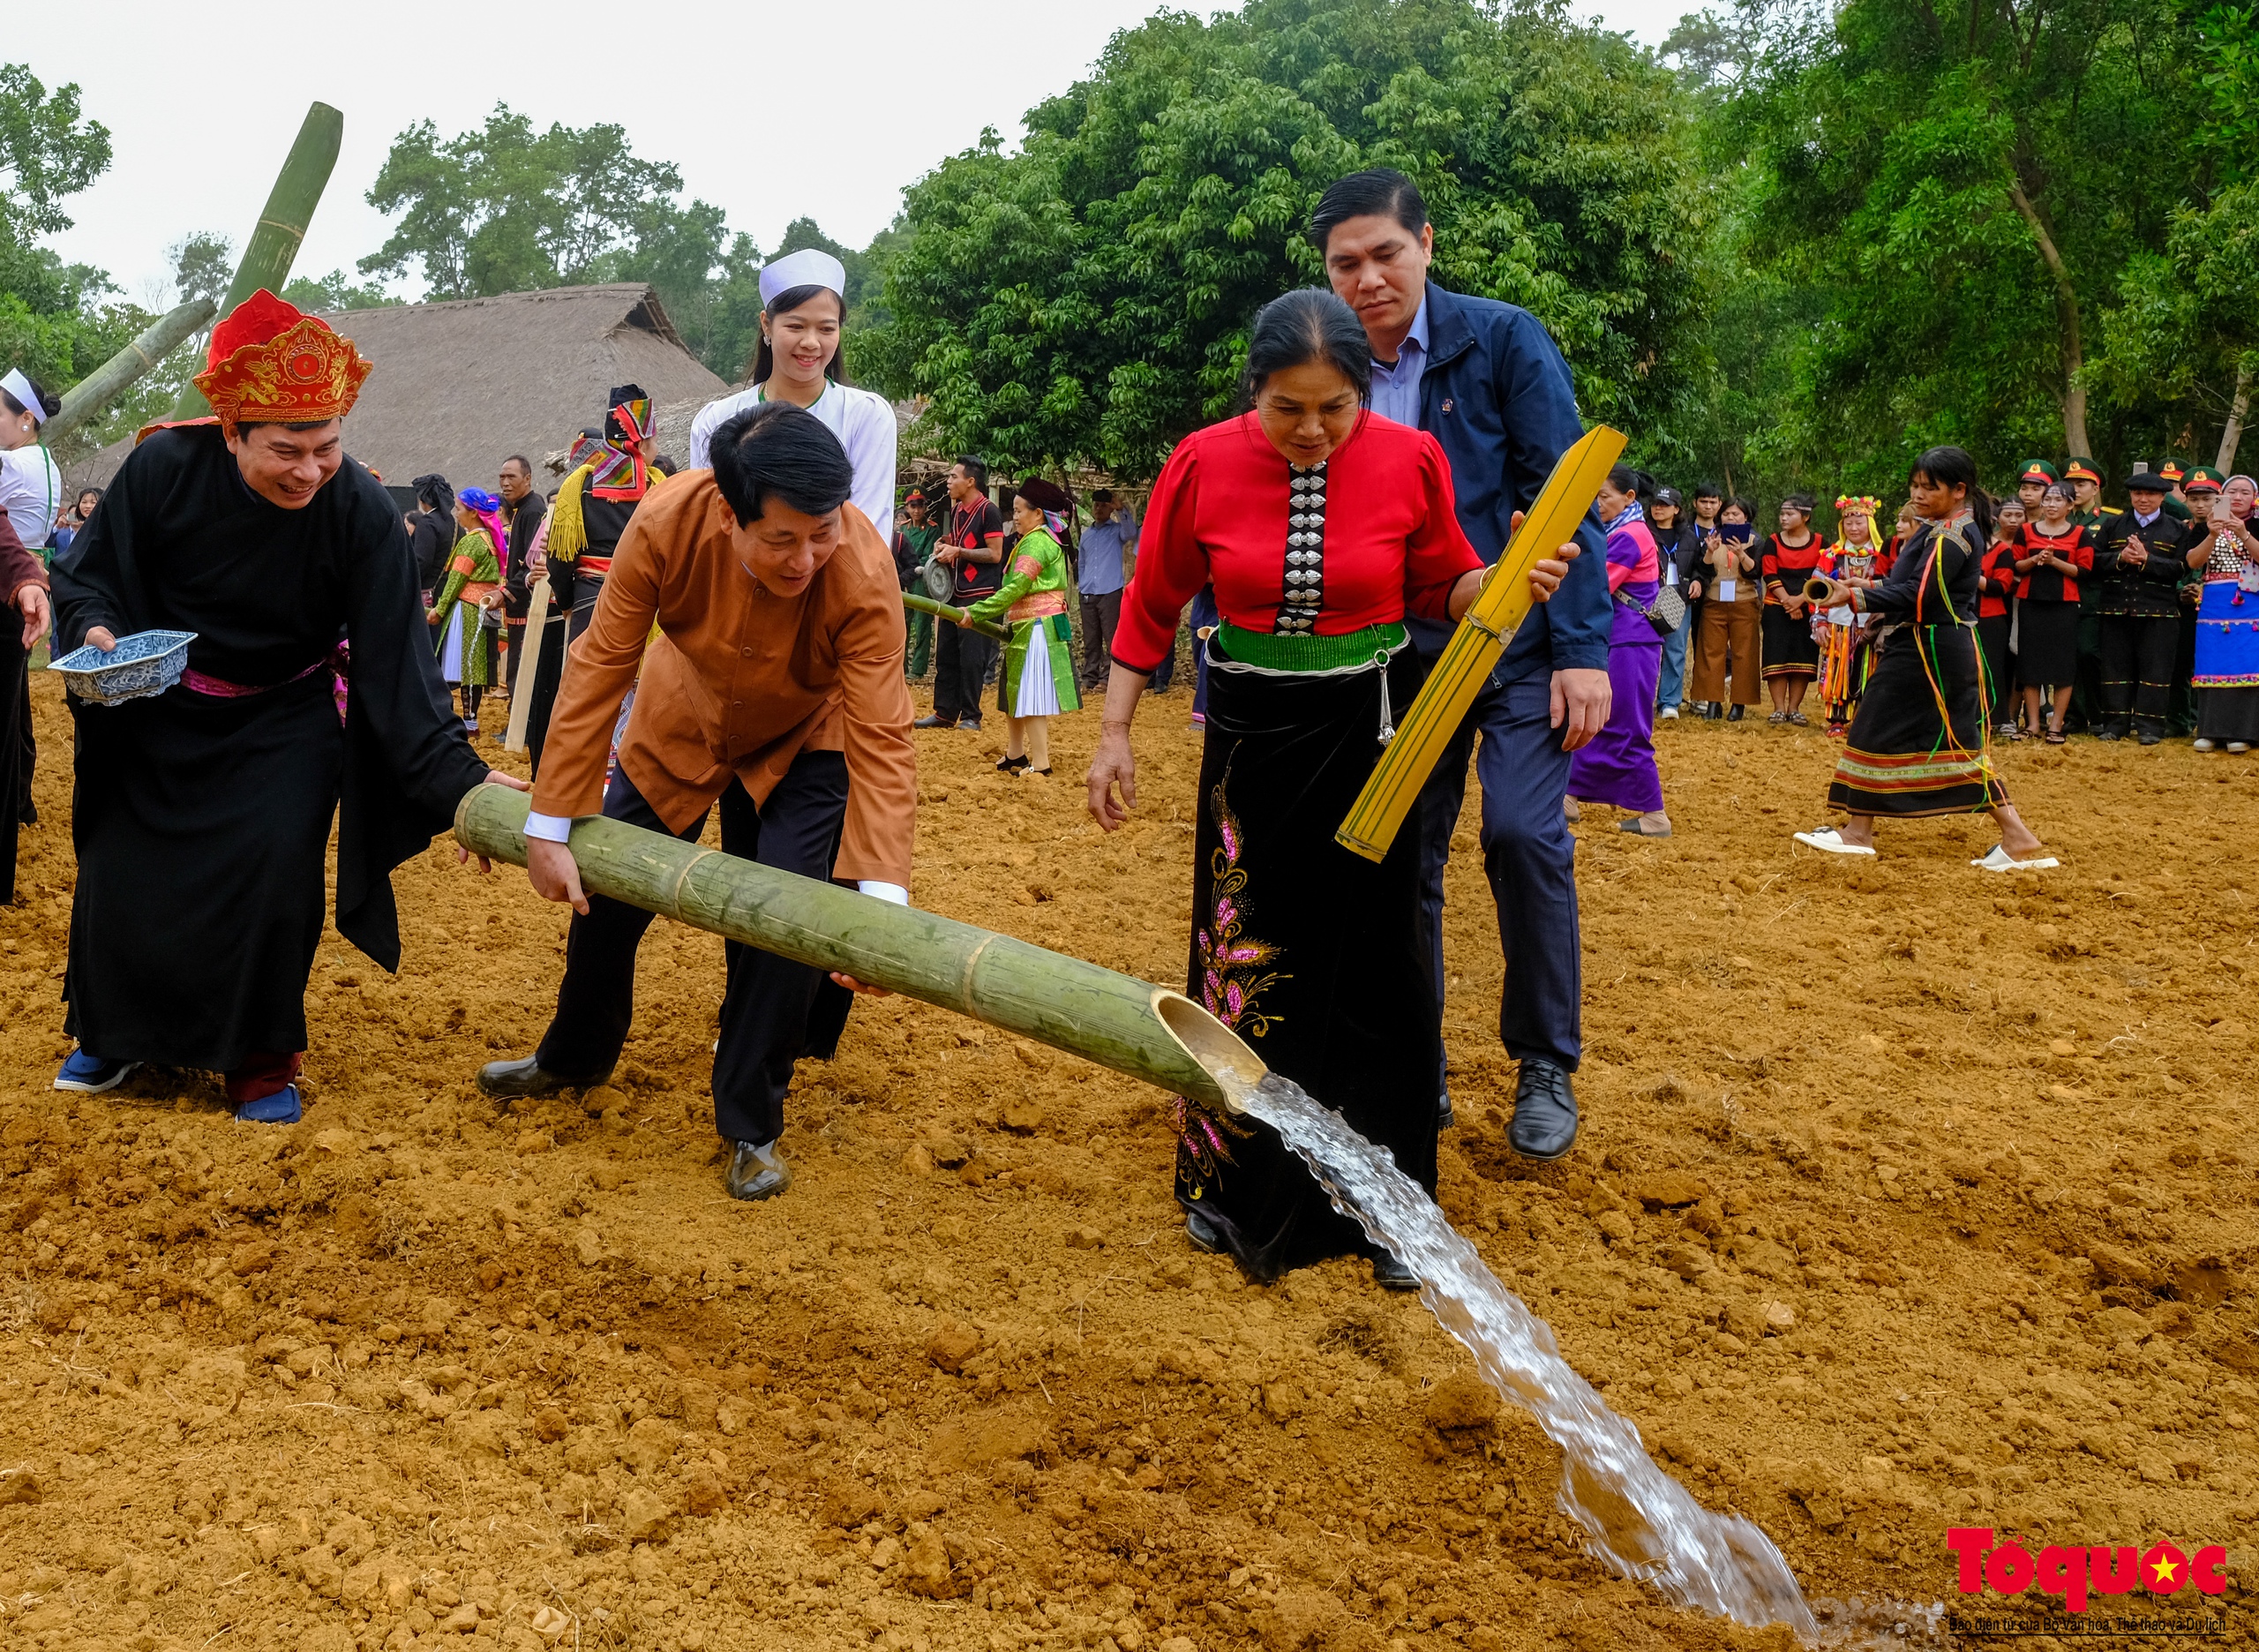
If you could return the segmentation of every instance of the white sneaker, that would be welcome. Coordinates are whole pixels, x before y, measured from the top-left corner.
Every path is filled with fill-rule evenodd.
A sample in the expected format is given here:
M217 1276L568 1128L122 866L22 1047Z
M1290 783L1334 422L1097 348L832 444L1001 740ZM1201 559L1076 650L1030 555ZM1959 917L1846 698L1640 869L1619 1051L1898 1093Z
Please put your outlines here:
M2060 862L2054 857L2040 857L2027 860L2017 860L2012 858L2003 845L1997 845L1986 855L1970 863L1974 867L1993 872L2047 869L2058 867Z
M1680 715L1678 706L1671 705L1663 708L1659 714L1659 720L1677 720Z
M2210 739L2199 737L2193 743L2193 749L2197 752L2210 752L2217 749L2215 742Z
M2232 755L2241 755L2248 752L2251 748L2248 743L2241 741L2230 741L2225 747L2226 752Z
M1793 834L1795 840L1815 849L1835 854L1873 856L1877 853L1873 847L1850 844L1844 841L1839 830L1834 828L1824 828L1810 832L1800 831Z

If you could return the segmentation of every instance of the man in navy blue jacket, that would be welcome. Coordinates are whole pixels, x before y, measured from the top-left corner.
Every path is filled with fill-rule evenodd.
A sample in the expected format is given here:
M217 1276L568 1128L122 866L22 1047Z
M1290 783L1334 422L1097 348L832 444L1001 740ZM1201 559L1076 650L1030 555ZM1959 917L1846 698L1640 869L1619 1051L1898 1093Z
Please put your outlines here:
M1572 839L1563 810L1571 754L1606 725L1611 703L1607 668L1611 614L1602 534L1588 514L1559 589L1521 626L1431 777L1420 803L1424 911L1432 942L1435 987L1441 1001L1443 873L1462 805L1471 747L1482 791L1481 840L1508 972L1498 1019L1502 1042L1520 1064L1510 1145L1530 1159L1558 1159L1574 1144L1578 1117L1570 1078L1580 1061L1580 957ZM1434 237L1422 195L1404 174L1383 169L1347 176L1326 190L1310 227L1333 288L1358 313L1372 346L1374 410L1435 434L1451 462L1460 522L1479 554L1494 562L1562 452L1584 435L1567 364L1541 322L1516 305L1451 293L1427 279ZM1449 626L1411 619L1412 646L1431 665L1449 639ZM1439 1123L1451 1122L1449 1089L1439 1073Z

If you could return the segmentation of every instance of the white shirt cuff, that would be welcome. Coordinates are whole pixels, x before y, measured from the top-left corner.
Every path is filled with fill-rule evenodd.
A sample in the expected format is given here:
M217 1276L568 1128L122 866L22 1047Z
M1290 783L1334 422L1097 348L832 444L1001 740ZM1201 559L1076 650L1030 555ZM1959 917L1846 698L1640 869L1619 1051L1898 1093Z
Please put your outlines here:
M904 887L889 882L873 880L859 880L857 886L860 892L897 905L909 906L909 891Z
M529 840L543 840L561 843L568 842L572 818L529 812L522 834Z

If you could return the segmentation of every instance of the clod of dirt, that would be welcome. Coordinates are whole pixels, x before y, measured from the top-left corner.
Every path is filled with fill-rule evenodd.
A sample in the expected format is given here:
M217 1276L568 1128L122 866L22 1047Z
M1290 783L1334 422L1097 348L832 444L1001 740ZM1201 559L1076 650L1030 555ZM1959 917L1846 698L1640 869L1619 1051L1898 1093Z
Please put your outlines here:
M980 1348L982 1340L978 1330L953 1319L942 1321L927 1340L926 1353L932 1363L942 1370L954 1374L959 1372L964 1364Z
M1024 1097L1015 1097L1005 1104L1001 1114L1001 1122L1004 1130L1019 1134L1032 1134L1041 1128L1045 1115L1043 1108L1033 1100Z
M1662 1208L1692 1205L1707 1197L1710 1190L1700 1177L1685 1171L1665 1171L1633 1178L1625 1190L1650 1212Z
M0 1506L40 1503L42 1499L42 1487L38 1476L27 1465L0 1471Z
M1498 1393L1474 1374L1463 1371L1447 1377L1431 1390L1424 1410L1427 1423L1447 1434L1460 1430L1490 1429L1496 1424L1502 1410Z
M671 1526L672 1512L666 1503L657 1495L639 1486L628 1491L620 1503L620 1524L622 1534L632 1543L657 1542L667 1536Z
M964 1165L970 1156L969 1149L960 1138L947 1133L935 1132L921 1138L919 1144L929 1156L933 1165L942 1168L956 1169Z
M913 1593L932 1598L945 1598L967 1589L953 1577L946 1545L940 1535L929 1529L912 1542L903 1564L907 1586Z

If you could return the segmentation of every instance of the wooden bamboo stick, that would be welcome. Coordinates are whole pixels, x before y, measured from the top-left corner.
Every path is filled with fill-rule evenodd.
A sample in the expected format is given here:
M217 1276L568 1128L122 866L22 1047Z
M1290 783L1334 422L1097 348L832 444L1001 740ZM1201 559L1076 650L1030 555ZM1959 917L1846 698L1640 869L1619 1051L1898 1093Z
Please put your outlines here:
M193 299L178 305L64 394L61 406L42 429L41 440L52 446L66 439L73 432L96 416L155 367L192 334L214 319L219 312L213 299Z
M957 624L1002 642L1010 641L1010 627L994 622L973 618L967 610L906 591L902 594L904 605L911 609L933 615L945 623Z
M528 622L522 629L520 646L525 650L517 665L511 696L511 711L506 732L505 750L517 752L527 750L530 710L551 598L549 582L545 573L534 583L530 593ZM557 623L566 623L563 615Z
M1597 426L1564 454L1499 559L1497 571L1461 621L1335 836L1339 844L1373 862L1383 860L1437 762L1533 603L1528 569L1572 535L1627 442L1621 432Z
M318 101L312 103L246 246L234 281L218 312L224 317L261 289L280 294L289 275L298 249L331 174L341 146L343 116L334 107ZM171 414L176 420L209 417L212 408L192 382L185 387Z
M754 946L949 1010L1134 1077L1212 1108L1238 1110L1237 1099L1265 1070L1259 1058L1221 1023L1181 994L994 932L775 869L598 815L575 820L569 842L584 889ZM468 793L456 812L455 837L474 853L522 867L527 794L484 784Z

